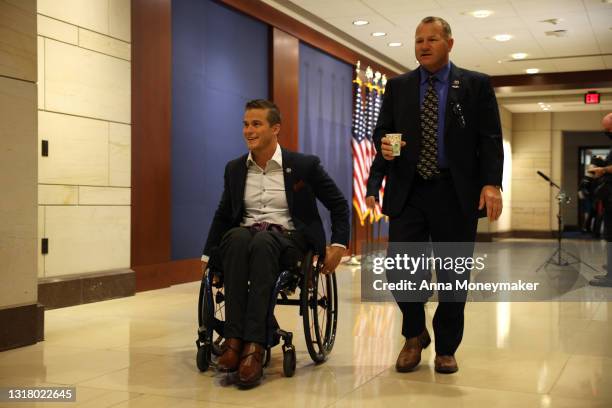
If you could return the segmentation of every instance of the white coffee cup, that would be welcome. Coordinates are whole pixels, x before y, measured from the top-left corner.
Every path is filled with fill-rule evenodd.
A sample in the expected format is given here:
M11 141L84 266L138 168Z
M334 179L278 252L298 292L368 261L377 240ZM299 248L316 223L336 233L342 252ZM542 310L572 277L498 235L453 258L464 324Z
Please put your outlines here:
M392 149L392 155L395 156L400 156L401 150L401 144L402 134L400 133L389 133L385 135L386 137L389 141L391 145Z

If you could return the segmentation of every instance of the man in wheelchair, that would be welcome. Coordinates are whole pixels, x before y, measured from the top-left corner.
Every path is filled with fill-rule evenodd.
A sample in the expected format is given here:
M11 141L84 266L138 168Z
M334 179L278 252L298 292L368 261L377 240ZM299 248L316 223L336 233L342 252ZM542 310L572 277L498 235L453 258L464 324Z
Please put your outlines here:
M263 359L266 342L266 323L269 301L277 278L284 267L299 260L309 247L324 258L322 273L334 272L339 263L348 243L350 230L348 204L340 190L322 167L317 157L289 151L279 146L278 138L281 128L280 112L275 104L266 100L252 100L246 104L243 125L243 133L249 153L231 161L225 167L223 193L212 222L202 256L203 269L206 270L210 255L214 252L214 263L223 270L225 293L225 348L217 363L217 369L226 372L238 371L239 385L250 386L258 384L263 374ZM317 208L317 198L330 211L332 224L331 246L326 248L324 229Z

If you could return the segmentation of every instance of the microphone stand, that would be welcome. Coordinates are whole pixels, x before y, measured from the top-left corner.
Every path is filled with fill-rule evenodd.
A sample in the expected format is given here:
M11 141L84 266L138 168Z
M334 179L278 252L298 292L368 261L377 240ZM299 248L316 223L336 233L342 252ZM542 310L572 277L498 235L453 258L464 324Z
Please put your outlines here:
M563 267L575 264L583 264L598 273L598 270L592 266L580 260L580 258L567 251L562 249L562 237L564 225L562 215L562 205L570 203L571 199L563 189L542 172L537 171L538 175L548 182L550 187L558 189L559 191L556 197L558 203L557 222L558 220L557 243L557 248L553 254L536 270L536 274L543 268L551 264L558 266L563 266ZM572 258L571 262L566 258Z

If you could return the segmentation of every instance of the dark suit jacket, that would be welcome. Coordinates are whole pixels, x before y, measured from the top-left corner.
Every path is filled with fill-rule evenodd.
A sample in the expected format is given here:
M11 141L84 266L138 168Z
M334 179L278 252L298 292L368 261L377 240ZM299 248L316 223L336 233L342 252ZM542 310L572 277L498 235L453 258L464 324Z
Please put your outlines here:
M451 64L444 133L445 149L452 177L463 211L467 215L473 215L477 213L480 191L484 185L496 185L501 186L503 166L503 149L500 119L495 95L488 76L484 74L463 69ZM383 158L380 152L381 140L387 133L403 133L402 140L406 142L406 146L402 148L401 156L388 163L388 175L382 212L391 217L399 215L404 207L415 175L420 146L421 137L419 95L420 70L415 70L391 79L387 82L381 110L373 136L378 152L375 162L378 166Z
M375 197L376 201L379 201L379 197L380 189L382 185L384 178L387 174L388 170L388 164L386 160L381 155L377 155L371 165L367 182L366 187L366 197L372 196Z
M302 154L281 149L286 197L293 223L297 230L302 232L306 238L307 242L313 246L318 254L324 255L326 246L324 229L317 208L316 199L320 200L331 213L332 231L331 242L341 244L348 245L350 230L348 204L342 193L320 164L319 157ZM248 153L229 162L226 166L224 176L224 190L213 220L203 252L206 256L211 254L211 249L219 245L223 235L232 228L239 226L243 219L245 211L244 200L245 187L247 174L247 162Z

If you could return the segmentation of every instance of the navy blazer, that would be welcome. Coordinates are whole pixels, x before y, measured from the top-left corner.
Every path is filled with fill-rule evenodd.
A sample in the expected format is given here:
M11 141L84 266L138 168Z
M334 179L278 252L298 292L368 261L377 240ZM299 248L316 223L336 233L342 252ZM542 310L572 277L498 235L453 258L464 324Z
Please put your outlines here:
M480 192L484 185L494 185L501 186L503 167L503 143L499 113L496 98L488 76L484 74L460 68L451 63L445 122L444 137L445 149L453 181L463 212L470 216L477 214ZM381 109L373 137L378 152L374 162L378 172L384 172L383 158L380 149L382 137L387 133L402 133L402 140L407 143L402 149L400 156L387 163L386 173L388 174L383 205L383 213L391 217L398 216L404 207L415 175L421 142L419 83L421 71L417 69L391 79L387 83ZM479 215L485 216L482 210Z
M316 200L320 200L330 212L332 228L331 242L347 246L350 234L349 209L347 201L335 183L325 171L321 165L318 157L289 151L281 148L285 189L289 211L296 230L301 231L309 244L313 246L317 253L324 256L326 244L325 235L322 222L319 215ZM232 228L239 226L245 215L244 197L247 173L247 161L248 153L240 157L229 162L225 167L224 180L224 188L220 202L214 216L203 252L206 256L211 254L211 249L219 245L224 234Z

